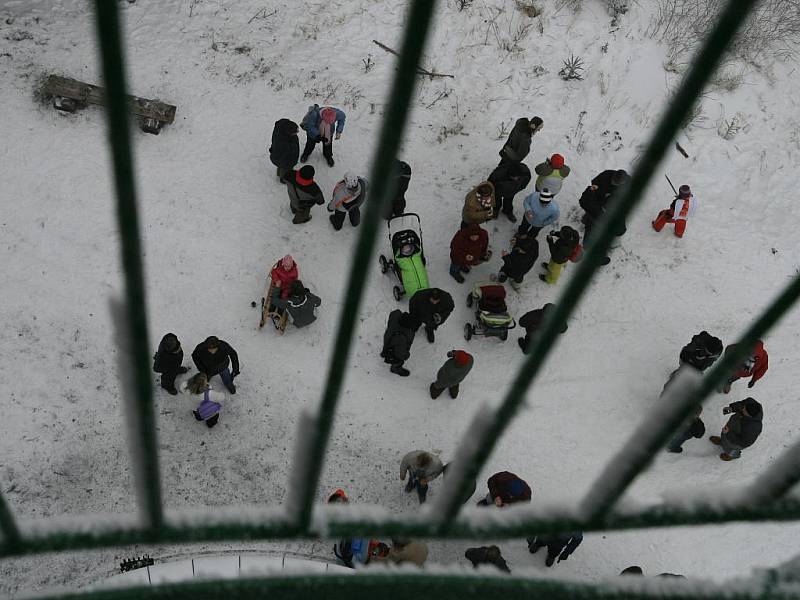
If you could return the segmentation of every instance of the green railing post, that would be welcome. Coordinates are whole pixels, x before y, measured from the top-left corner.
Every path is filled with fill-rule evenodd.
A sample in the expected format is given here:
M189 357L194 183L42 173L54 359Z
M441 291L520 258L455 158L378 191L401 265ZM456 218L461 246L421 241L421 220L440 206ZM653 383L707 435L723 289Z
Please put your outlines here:
M117 200L116 211L121 241L121 255L125 286L125 304L129 345L127 353L132 359L131 369L133 377L126 378L135 386L136 408L127 413L134 416L134 423L130 424L137 438L140 455L132 457L143 518L150 529L158 529L163 523L158 455L149 360L150 348L146 316L144 276L130 138L125 69L117 2L113 0L94 0L98 40L100 44L100 56L106 93L109 146L112 152L115 188Z
M389 198L389 181L392 175L392 163L398 151L409 112L409 108L417 77L417 69L436 4L435 0L413 0L404 33L398 68L390 93L390 100L381 131L377 154L371 172L371 192L374 201L367 203L352 261L344 303L321 403L316 416L305 418L306 422L314 425L306 450L299 443L296 458L298 477L290 488L297 490L289 503L289 509L301 528L308 528L325 453L341 388L345 375L363 293L373 256L377 227Z

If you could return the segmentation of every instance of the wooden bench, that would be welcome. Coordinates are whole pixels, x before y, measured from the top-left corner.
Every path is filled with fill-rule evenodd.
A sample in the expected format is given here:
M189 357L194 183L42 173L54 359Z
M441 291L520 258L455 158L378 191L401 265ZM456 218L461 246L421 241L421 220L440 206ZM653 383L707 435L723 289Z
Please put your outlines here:
M69 78L54 75L50 75L45 82L41 90L43 97L52 97L54 107L59 110L71 113L90 104L106 105L105 90L101 87ZM131 112L138 117L139 125L143 131L157 135L164 124L168 124L174 121L176 106L157 101L128 95L128 105Z

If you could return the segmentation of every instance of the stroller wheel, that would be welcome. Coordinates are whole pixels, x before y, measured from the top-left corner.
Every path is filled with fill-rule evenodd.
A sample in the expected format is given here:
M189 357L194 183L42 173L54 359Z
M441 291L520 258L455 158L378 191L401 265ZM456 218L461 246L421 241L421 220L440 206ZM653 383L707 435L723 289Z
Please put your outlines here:
M466 302L466 306L468 307L472 307L474 302L474 298L471 292L470 292L467 297Z
M394 286L393 289L393 293L395 300L400 301L400 300L404 294L404 293L403 289L399 286Z
M499 337L502 341L506 341L508 338L508 332L507 330L503 330Z
M386 274L389 269L389 265L387 260L385 256L380 254L379 258L379 262L380 268L382 274Z
M474 332L473 327L470 323L466 323L464 329L464 334L465 340L469 341L472 337Z

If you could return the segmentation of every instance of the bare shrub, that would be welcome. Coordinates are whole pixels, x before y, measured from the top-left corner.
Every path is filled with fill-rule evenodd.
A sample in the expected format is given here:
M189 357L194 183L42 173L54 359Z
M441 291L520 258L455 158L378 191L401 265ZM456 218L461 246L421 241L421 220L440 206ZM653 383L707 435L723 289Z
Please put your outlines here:
M566 81L571 80L582 80L583 78L582 72L584 68L582 59L571 54L569 59L563 61L564 66L558 73L561 78Z
M762 0L751 12L729 48L729 60L740 59L757 64L770 54L794 55L800 38L800 0ZM676 66L686 63L715 25L720 11L726 2L722 0L658 0L657 9L648 29L648 35L669 42L670 55L666 64Z
M516 0L516 8L521 12L530 18L534 18L542 14L542 9L532 0Z

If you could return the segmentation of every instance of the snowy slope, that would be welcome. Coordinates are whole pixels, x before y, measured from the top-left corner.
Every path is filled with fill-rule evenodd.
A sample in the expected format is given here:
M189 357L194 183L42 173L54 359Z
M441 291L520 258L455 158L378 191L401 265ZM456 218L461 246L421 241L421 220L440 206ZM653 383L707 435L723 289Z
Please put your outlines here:
M321 208L306 226L292 227L286 196L265 156L273 123L283 116L299 121L309 103L333 103L348 112L346 131L335 147L337 167L328 170L318 150L311 159L326 196L346 169L367 173L396 59L373 44L373 39L398 48L404 8L390 2L191 1L167 3L140 0L123 7L131 92L178 105L176 121L156 137L134 131L152 346L169 330L180 336L186 355L208 335L217 335L237 348L243 366L236 396L227 399L219 427L209 431L191 419L192 398L156 393L164 500L171 508L281 502L284 498L299 409L316 406L324 379L356 231L333 232ZM402 155L414 168L408 207L421 215L431 283L452 292L458 308L430 346L421 334L413 346L408 380L392 375L378 356L387 315L397 304L374 261L321 488L346 487L352 499L406 512L416 511L416 499L402 494L396 467L405 451L423 447L450 458L478 402L496 402L522 358L515 342L462 338L467 288L448 277L448 246L467 190L488 175L498 160L500 126L522 116L542 115L546 128L535 137L529 167L558 151L573 169L559 197L563 224L578 224L577 198L591 177L604 168L630 168L678 78L663 70L664 50L647 36L648 10L637 4L615 29L600 2L587 1L578 14L548 1L543 17L530 20L509 1L485 0L462 12L442 2L424 66L456 78L420 79ZM790 63L775 62L745 75L745 83L732 92L709 90L702 101L705 117L680 138L692 158L670 153L663 167L676 184L690 182L701 203L684 239L650 230L649 221L669 202L670 190L657 176L610 265L598 275L516 421L511 425L482 474L511 469L531 482L535 501L577 501L646 413L691 335L704 328L730 343L796 270L794 167L798 160L796 88ZM134 511L108 301L122 292L103 113L94 107L65 116L33 97L41 75L53 73L99 82L92 17L83 1L0 2L0 125L3 262L0 321L6 334L0 353L7 388L0 456L3 491L17 514L26 517ZM557 571L597 579L637 562L649 573L667 571L720 580L791 557L798 526L733 526L586 535L583 546ZM631 497L647 502L679 489L710 489L749 481L767 465L795 436L792 387L799 325L797 309L765 340L772 368L751 392L765 405L764 434L741 460L723 464L707 441L690 441L682 455L664 455L632 488ZM256 329L257 315L249 301L259 298L269 265L288 251L299 261L302 279L323 299L321 318L307 330L291 330L282 338ZM92 581L133 548L63 557L23 559L0 564L3 593ZM477 362L458 399L429 400L426 389L448 349L467 347ZM510 294L510 310L517 316L556 298L559 290L538 282L533 271L520 294ZM496 258L469 277L474 282L495 271L514 228L502 217L488 228ZM722 404L745 396L741 382L728 399L710 398L703 417L711 434L723 424ZM543 564L519 541L500 544L513 569ZM585 58L585 80L564 83L556 74L570 52ZM716 120L741 112L749 125L731 141L718 136ZM443 563L463 561L464 543L432 543L432 560ZM329 542L304 542L272 546L327 555ZM388 242L382 234L377 251L387 252Z

